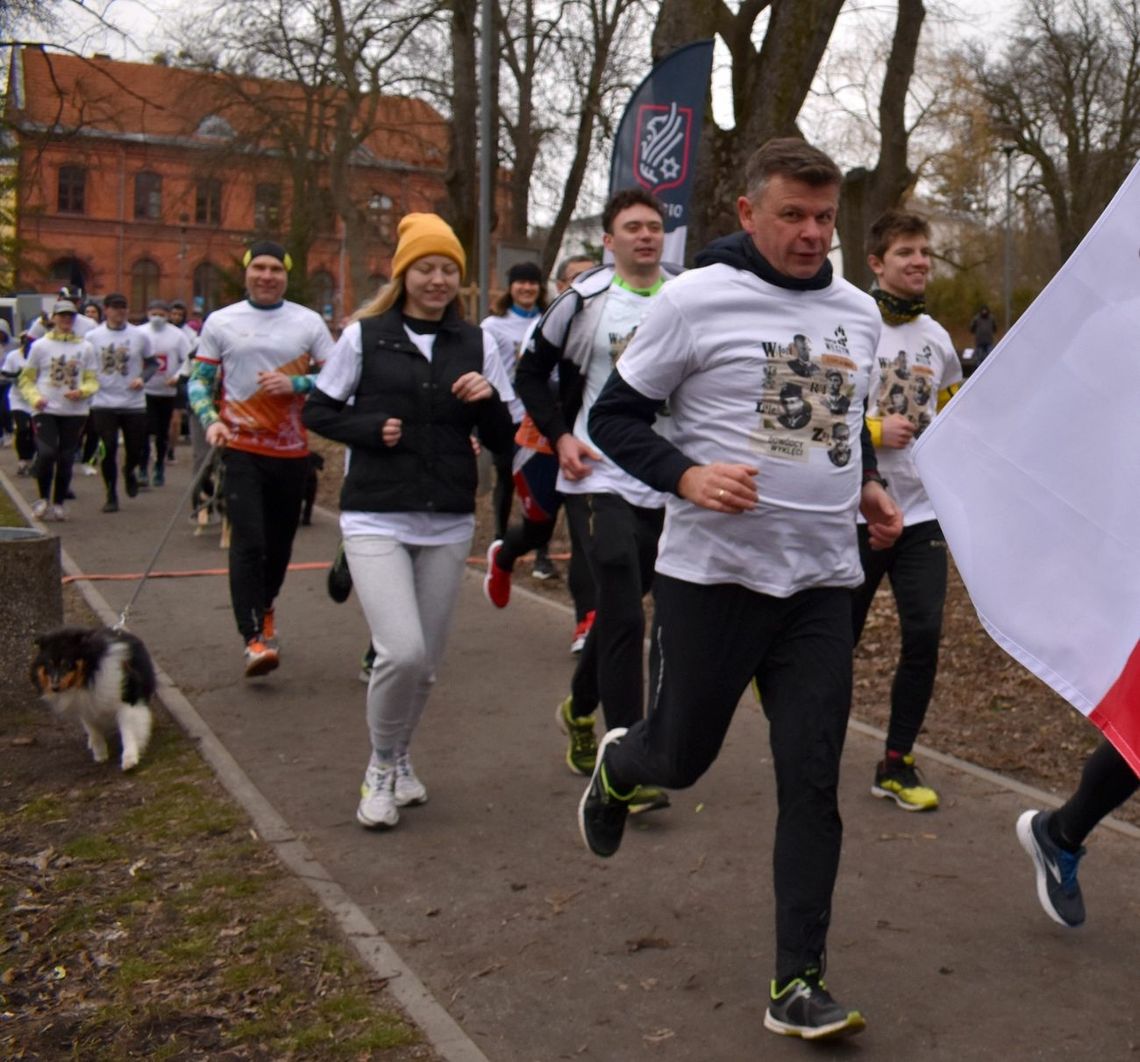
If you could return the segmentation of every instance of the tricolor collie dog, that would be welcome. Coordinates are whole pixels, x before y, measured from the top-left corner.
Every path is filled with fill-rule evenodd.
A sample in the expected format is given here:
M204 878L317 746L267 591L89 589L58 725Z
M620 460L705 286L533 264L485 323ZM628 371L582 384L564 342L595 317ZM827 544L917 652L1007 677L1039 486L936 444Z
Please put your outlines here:
M108 755L106 735L116 727L122 743L121 767L125 771L136 767L149 741L153 721L148 702L156 690L155 668L145 647L138 638L126 632L102 628L61 627L36 638L38 651L31 668L31 679L42 696L59 716L78 719L87 733L88 745L96 762L106 762Z

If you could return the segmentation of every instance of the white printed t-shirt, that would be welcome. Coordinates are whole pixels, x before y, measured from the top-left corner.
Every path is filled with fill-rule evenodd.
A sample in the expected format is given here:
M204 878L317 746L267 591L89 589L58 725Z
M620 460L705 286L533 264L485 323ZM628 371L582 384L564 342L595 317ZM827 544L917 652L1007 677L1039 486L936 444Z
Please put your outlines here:
M177 395L177 378L190 357L191 343L179 327L168 323L158 326L149 321L140 328L148 340L157 363L156 371L145 384L145 394L157 397L171 397Z
M874 301L841 278L819 291L789 290L769 284L751 272L719 263L688 272L665 286L619 363L618 372L629 385L646 397L669 402L669 440L696 463L735 462L757 467L758 507L744 514L718 514L670 494L655 570L669 576L702 585L731 582L781 599L811 587L856 587L864 578L857 547L855 518L861 491L860 430L882 321ZM842 401L826 404L828 370L842 374Z
M288 301L270 308L258 308L245 299L210 314L203 327L196 359L220 367L221 395L218 410L219 418L235 435L226 447L273 457L303 457L308 453L306 432L300 420L305 394L272 395L262 391L257 377L261 371L279 371L289 375L309 375L315 366L323 365L334 345L323 319L313 310Z
M150 357L150 344L143 330L128 323L122 329L113 329L104 323L89 332L86 338L94 349L99 388L92 400L92 408L144 412L146 407L145 392L141 389L130 389L130 381L143 377L143 360Z
M916 429L912 442L902 449L879 447L876 452L879 471L888 482L888 490L903 511L905 526L935 519L934 509L919 478L912 457L914 443L936 416L940 391L962 381L962 370L951 339L945 329L926 314L900 325L884 325L877 354L877 373L868 412L871 417L884 417L893 412L905 416Z
M620 285L615 281L604 295L606 301L599 319L589 360L583 369L584 383L582 403L573 428L573 435L600 454L600 460L586 462L591 469L590 475L578 480L570 480L559 471L556 490L566 494L610 493L622 497L633 505L645 508L662 508L666 503L666 495L653 489L621 468L605 455L589 435L588 426L589 413L614 368L619 362L650 308L664 286L651 296L636 293Z

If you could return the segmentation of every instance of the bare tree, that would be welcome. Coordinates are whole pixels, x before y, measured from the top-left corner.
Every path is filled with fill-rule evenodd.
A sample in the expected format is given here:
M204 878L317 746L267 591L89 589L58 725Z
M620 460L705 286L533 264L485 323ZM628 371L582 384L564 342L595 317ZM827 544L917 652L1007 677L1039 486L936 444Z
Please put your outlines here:
M828 43L844 0L743 0L735 12L722 0L662 0L653 38L654 60L691 41L719 35L727 47L731 62L731 91L735 128L720 129L707 114L698 160L692 219L689 230L690 247L700 246L737 228L735 204L746 159L755 148L771 137L796 134L798 117ZM763 12L768 12L768 23L759 49L753 42L758 20Z
M417 86L417 31L437 15L437 5L404 0L377 4L364 0L272 0L253 6L238 0L218 0L210 10L198 12L182 28L178 62L216 75L216 112L240 120L241 139L254 147L250 165L261 166L266 155L277 158L290 189L287 231L299 288L304 289L309 251L318 235L340 217L353 289L358 295L368 288L368 202L351 179L355 167L371 158L369 144L378 133L408 138L418 135L408 114L396 115L383 106L385 94Z
M450 148L446 181L450 221L468 256L472 257L475 250L478 215L478 118L479 98L476 54L477 34L477 0L448 0L450 46L452 58L451 78L446 93L451 109L449 130Z
M1042 196L1049 205L1055 225L1057 246L1062 260L1071 254L1140 156L1140 4L1132 0L1024 0L1016 21L1022 29L997 56L991 56L979 45L968 52L975 85L988 109L990 123L996 135L1032 165L1020 188L1024 197Z

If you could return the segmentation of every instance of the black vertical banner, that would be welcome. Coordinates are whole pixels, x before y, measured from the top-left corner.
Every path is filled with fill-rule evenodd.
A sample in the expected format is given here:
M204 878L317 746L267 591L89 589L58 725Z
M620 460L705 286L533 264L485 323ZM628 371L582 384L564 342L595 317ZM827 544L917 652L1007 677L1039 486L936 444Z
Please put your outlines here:
M654 66L633 95L623 115L615 141L611 171L610 194L624 187L641 186L658 197L666 208L666 232L665 259L680 263L683 258L690 200L695 174L696 158L710 84L714 42L708 39L680 47Z

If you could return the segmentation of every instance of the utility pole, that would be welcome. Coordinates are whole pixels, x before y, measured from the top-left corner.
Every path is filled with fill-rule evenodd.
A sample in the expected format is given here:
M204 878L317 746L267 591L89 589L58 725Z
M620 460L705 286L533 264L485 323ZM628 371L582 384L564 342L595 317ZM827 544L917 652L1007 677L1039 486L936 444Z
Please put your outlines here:
M493 4L488 0L484 0L481 11L480 102L480 142L478 236L478 306L479 320L483 320L489 313L490 268L490 224L492 211L494 153L493 136L492 65L495 54L493 26Z

